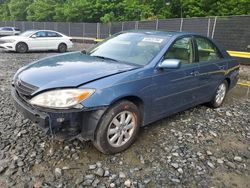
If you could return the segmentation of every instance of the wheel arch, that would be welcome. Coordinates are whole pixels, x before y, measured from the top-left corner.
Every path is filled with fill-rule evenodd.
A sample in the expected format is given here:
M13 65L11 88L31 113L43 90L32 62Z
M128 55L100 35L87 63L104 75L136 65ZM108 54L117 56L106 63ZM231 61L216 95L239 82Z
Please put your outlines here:
M112 101L110 105L114 105L114 104L119 102L123 100L126 100L131 102L137 106L139 110L141 118L141 123L143 126L144 122L144 102L140 97L133 95L126 95L128 96L123 96L116 99Z
M226 77L225 80L227 81L228 87L229 89L231 85L231 79L228 77Z
M69 46L64 42L60 42L58 45L58 49L61 44L63 44L67 46L65 47Z

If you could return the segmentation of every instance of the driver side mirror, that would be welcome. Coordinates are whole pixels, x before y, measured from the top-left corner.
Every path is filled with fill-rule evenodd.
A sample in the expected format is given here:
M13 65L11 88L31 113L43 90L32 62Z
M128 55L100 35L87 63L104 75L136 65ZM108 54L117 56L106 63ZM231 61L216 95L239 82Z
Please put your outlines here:
M181 61L177 59L167 59L163 61L158 65L158 68L165 69L178 69L181 65Z
M29 38L36 38L36 35L33 35Z

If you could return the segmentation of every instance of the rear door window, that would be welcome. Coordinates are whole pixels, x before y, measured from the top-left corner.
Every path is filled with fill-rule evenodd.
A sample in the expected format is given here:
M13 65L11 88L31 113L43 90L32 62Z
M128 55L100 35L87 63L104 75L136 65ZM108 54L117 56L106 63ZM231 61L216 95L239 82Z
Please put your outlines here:
M199 62L205 62L218 60L222 58L222 56L217 47L211 42L207 39L202 37L196 37L196 43L197 45Z
M46 32L48 38L49 37L63 37L61 35L55 32Z

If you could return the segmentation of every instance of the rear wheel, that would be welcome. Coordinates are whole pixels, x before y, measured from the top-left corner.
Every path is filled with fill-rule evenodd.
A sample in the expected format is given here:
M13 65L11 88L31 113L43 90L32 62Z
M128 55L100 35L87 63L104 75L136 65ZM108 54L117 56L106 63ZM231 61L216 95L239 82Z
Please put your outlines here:
M28 47L26 43L20 42L21 43L17 43L16 46L16 51L19 53L26 53L28 51Z
M112 106L103 116L96 132L96 135L93 143L97 149L106 154L114 154L122 151L128 148L134 141L139 130L140 124L140 119L141 119L139 111L136 105L129 101L121 101Z
M220 107L223 103L226 97L226 96L228 89L228 84L226 80L224 81L218 86L215 94L213 98L210 102L209 105L214 108L216 108Z
M67 45L63 43L59 44L58 48L58 52L63 53L67 51Z

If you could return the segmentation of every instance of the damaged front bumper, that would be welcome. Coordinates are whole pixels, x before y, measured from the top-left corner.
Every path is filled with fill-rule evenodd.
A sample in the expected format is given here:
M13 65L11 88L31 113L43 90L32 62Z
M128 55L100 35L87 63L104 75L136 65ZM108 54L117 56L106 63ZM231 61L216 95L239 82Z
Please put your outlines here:
M65 110L39 109L35 108L28 103L22 98L19 95L13 87L11 93L14 100L14 104L17 109L24 115L24 117L29 119L40 126L47 134L53 134L57 138L61 140L70 139L77 137L84 140L93 140L95 135L95 131L98 125L99 121L107 108L108 107L102 107L90 109L80 109L82 110L76 109Z

